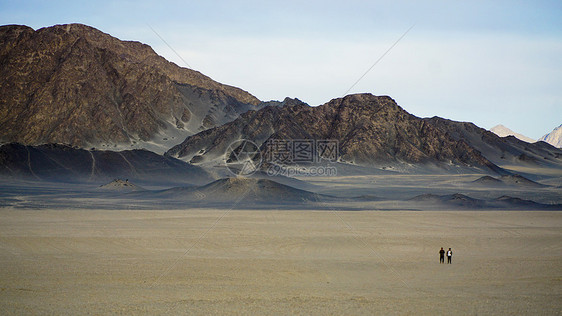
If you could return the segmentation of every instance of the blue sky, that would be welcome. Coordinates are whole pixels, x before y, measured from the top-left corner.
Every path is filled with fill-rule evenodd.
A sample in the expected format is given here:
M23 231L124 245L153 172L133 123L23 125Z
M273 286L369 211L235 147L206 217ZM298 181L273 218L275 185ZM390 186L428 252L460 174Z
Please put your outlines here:
M81 3L76 1L0 1L0 24L25 24L36 29L56 24L79 23L90 25L123 40L135 40L151 45L157 53L184 67L188 67L150 28L154 28L190 66L218 81L245 89L263 100L296 97L312 105L318 105L343 95L404 32L414 24L412 29L349 93L369 92L378 95L389 95L410 113L423 117L435 115L461 121L471 121L486 129L500 123L531 138L538 138L562 123L562 1L554 1L228 1L93 1Z

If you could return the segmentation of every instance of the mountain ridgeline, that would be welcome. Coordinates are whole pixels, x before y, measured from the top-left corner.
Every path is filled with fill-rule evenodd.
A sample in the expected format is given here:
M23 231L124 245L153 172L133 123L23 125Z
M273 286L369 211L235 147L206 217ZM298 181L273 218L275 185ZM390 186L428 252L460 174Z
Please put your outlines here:
M502 166L523 164L527 166L562 168L562 150L543 142L531 144L512 137L500 137L471 123L457 122L439 118L419 118L408 113L390 97L367 94L356 94L334 99L320 106L312 107L297 99L263 102L241 89L219 83L196 71L179 67L158 55L147 45L137 42L120 40L91 27L79 24L69 24L43 28L36 31L26 26L10 25L0 27L0 143L0 172L14 176L23 175L41 179L54 177L58 174L88 179L99 177L125 177L133 172L140 178L153 177L160 170L175 180L174 171L177 167L182 178L198 173L198 178L212 180L201 168L223 166L227 150L236 140L247 139L256 143L265 158L273 151L267 144L276 140L329 140L338 143L338 163L342 165L393 169L408 172L430 167L434 170L457 171L461 169L500 175L509 174Z
M529 144L513 138L501 138L470 123L455 122L439 118L422 119L405 112L391 97L366 94L357 94L336 99L317 107L311 107L301 102L294 102L290 106L265 108L256 112L247 112L234 121L202 132L187 138L184 142L170 149L166 154L181 159L200 163L221 159L230 144L238 139L248 139L258 144L264 156L268 156L270 148L264 144L273 139L325 139L336 140L339 145L340 162L363 165L380 166L391 164L410 164L435 165L445 168L452 165L481 169L487 172L503 174L507 173L496 165L508 162L533 162L541 164L561 165L562 152L545 143Z

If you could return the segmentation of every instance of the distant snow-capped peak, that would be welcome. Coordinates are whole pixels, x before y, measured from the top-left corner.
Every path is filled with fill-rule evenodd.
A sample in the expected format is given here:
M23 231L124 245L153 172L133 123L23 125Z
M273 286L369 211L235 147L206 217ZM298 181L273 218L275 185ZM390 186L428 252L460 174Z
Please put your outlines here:
M530 143L534 143L536 141L535 140L531 138L521 134L517 133L506 127L500 124L501 125L497 125L490 129L490 131L501 137L512 136L513 136L523 141Z
M562 123L561 125L557 127L551 132L545 135L538 140L540 141L544 141L556 147L561 148L562 148Z

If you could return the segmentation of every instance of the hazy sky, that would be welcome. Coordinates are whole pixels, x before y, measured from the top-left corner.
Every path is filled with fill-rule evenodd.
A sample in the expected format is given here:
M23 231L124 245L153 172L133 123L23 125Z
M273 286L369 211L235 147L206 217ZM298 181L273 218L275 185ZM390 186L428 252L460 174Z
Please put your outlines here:
M220 82L243 88L263 100L296 97L312 105L318 105L343 95L404 32L414 25L412 29L349 93L369 92L378 95L389 95L410 113L423 117L435 115L461 121L471 121L486 129L500 123L531 138L538 138L562 123L562 1L253 1L92 1L85 3L77 1L0 1L0 24L24 24L35 28L75 22L90 25L123 40L135 40L151 45L157 53L183 67L188 67L151 29L150 24L191 67Z

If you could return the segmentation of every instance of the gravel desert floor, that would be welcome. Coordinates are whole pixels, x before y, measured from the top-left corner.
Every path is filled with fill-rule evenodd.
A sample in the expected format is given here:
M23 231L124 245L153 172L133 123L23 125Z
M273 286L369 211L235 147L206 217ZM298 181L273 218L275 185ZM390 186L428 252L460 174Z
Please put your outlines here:
M3 208L0 212L0 308L2 315L41 314L202 314L348 314L427 314L562 314L562 212L503 211L367 211L345 212L337 211L215 210L203 209L143 211L121 210L27 210ZM438 253L440 247L453 249L452 264L439 264Z

